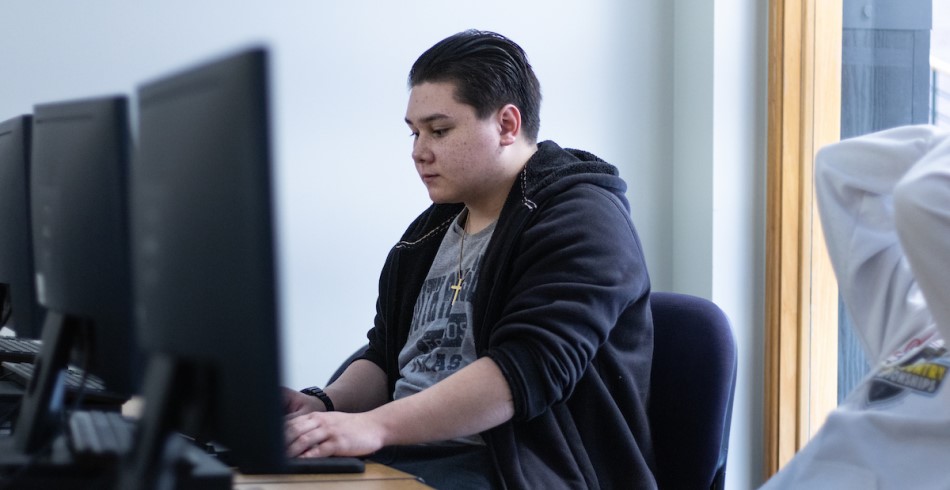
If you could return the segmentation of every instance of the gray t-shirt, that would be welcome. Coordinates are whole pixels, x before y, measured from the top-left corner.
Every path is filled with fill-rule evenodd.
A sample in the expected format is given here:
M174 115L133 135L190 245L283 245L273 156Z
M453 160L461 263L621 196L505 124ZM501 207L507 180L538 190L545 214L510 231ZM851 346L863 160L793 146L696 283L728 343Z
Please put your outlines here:
M495 227L495 222L475 234L465 235L463 244L463 230L459 223L468 215L462 212L445 235L415 304L412 324L408 339L399 356L399 363L401 378L396 382L394 399L399 399L421 391L444 379L472 362L476 359L472 329L472 301L479 274L480 264ZM476 435L453 442L481 444L481 438ZM461 263L461 289L457 288L460 268Z

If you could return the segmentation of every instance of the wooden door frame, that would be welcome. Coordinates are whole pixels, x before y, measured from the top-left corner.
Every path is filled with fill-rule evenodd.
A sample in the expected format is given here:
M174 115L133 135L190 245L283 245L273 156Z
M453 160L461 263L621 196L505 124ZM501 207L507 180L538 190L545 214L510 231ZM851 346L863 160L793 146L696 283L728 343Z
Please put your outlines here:
M770 0L769 20L767 190L765 380L765 477L771 476L805 444L836 405L838 294L815 204L812 179L814 155L818 148L839 139L840 121L842 0Z

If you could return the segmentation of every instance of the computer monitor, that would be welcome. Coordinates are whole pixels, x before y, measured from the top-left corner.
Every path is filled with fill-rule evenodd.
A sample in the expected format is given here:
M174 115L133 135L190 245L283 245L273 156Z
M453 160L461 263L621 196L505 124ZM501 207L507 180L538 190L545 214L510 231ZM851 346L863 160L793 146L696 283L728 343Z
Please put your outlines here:
M41 350L35 361L33 376L27 386L13 434L16 449L31 454L49 445L59 427L59 416L63 409L63 374L70 362L98 376L112 392L129 395L135 391L139 374L131 312L131 288L128 231L127 180L129 149L128 103L124 96L42 104L34 107L31 153L30 195L37 302L47 311L43 329Z
M230 461L240 468L279 468L284 461L283 412L279 389L278 318L272 202L272 177L268 117L267 53L256 47L141 85L138 91L139 147L132 168L132 229L135 311L141 345L149 359L144 384L145 406L125 484L146 486L157 480L167 443L176 431L229 447Z
M0 326L4 326L15 332L17 336L27 338L39 338L41 330L42 310L36 301L28 187L29 183L31 115L23 115L0 123L0 301L3 305L3 310L0 314Z

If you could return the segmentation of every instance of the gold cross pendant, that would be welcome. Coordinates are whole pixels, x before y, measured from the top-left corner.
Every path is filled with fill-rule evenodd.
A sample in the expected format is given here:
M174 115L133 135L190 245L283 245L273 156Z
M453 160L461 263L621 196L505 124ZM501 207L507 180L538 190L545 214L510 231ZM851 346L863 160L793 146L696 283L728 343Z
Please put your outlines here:
M459 277L457 283L454 285L450 285L450 289L454 290L454 294L452 302L452 305L454 305L460 292L462 288L463 277Z

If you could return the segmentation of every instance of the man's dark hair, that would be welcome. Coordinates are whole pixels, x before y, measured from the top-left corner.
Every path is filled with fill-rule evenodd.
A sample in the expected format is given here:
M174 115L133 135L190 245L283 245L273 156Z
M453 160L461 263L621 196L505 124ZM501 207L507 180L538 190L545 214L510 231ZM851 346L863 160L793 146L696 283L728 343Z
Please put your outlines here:
M518 107L522 117L522 129L529 140L535 142L539 133L541 93L539 83L523 49L513 41L497 33L477 30L468 30L453 35L437 43L422 54L410 69L408 84L411 88L426 82L436 83L449 82L455 84L455 97L458 102L473 106L479 119L487 118L496 110L509 103Z

